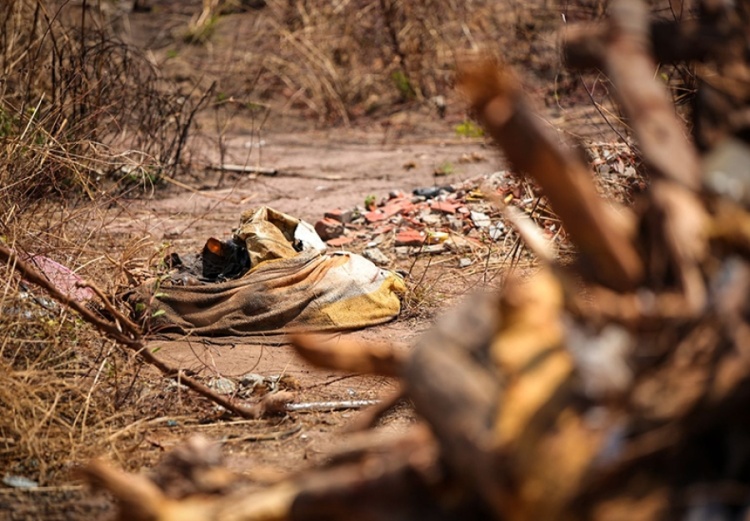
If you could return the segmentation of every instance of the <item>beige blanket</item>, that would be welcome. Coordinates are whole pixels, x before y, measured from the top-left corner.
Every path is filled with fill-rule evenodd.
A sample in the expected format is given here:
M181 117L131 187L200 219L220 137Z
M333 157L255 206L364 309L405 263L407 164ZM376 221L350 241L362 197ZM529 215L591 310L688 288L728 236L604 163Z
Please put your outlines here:
M337 331L362 328L386 322L396 317L400 311L400 297L405 289L403 279L393 272L381 269L363 257L350 253L326 254L315 248L308 248L298 253L292 247L293 233L289 228L293 218L266 208L262 208L255 212L244 214L236 236L246 241L254 267L239 279L224 282L182 286L172 285L159 285L154 281L139 288L136 296L155 330L202 336L261 336L300 331Z

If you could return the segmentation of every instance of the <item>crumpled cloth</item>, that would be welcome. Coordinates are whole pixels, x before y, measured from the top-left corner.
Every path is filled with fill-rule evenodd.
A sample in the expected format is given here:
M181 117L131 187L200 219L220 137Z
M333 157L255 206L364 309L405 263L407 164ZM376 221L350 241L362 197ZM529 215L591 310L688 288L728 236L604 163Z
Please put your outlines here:
M358 329L386 322L398 316L405 287L403 279L394 272L381 269L360 255L348 253L327 254L320 250L326 247L310 225L273 209L262 207L254 212L244 212L236 237L245 241L250 255L252 268L240 278L223 282L180 286L153 280L136 289L135 299L146 312L153 329L157 331L213 337L230 336L261 336L297 332L322 332Z

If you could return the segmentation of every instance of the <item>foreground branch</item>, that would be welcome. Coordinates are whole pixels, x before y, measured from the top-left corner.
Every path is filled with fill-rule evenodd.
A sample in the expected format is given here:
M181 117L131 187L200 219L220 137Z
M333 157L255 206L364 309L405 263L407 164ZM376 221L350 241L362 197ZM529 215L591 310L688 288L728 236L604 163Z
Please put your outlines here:
M611 288L623 291L632 290L641 282L644 269L638 254L626 229L617 222L613 213L598 196L589 169L576 155L559 147L530 108L519 86L509 71L489 59L464 66L460 74L459 84L468 97L472 108L489 133L501 147L516 171L528 173L538 182L584 258L592 268L597 279Z
M117 325L102 318L79 302L59 290L45 277L40 272L23 261L12 250L0 244L0 261L5 263L27 281L40 287L59 303L75 311L86 321L120 345L134 353L147 363L155 367L165 376L187 387L202 396L243 418L254 419L260 417L269 412L282 411L290 397L289 393L279 393L267 396L261 403L250 406L238 404L220 395L177 368L171 366L156 357L147 347L139 330L133 329L131 320L121 321L122 332ZM106 304L107 309L114 309L110 302ZM104 300L104 294L97 292L98 296Z

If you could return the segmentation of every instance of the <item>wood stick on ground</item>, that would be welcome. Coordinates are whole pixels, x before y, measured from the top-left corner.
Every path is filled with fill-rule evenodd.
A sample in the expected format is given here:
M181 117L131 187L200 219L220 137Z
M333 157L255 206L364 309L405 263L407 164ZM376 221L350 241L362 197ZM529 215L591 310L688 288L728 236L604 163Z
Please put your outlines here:
M120 504L119 519L137 521L268 521L328 519L341 520L362 517L369 520L422 519L425 512L436 513L441 508L432 502L428 487L439 484L443 476L437 445L428 429L416 427L390 440L380 439L374 444L360 438L359 449L339 459L340 463L330 468L313 470L260 491L247 492L241 488L223 495L194 494L178 500L170 497L146 476L124 472L101 460L95 460L78 471L79 475L93 485L108 490ZM428 519L464 519L460 514L451 517L444 514L438 517L427 515Z
M618 225L612 212L598 196L590 170L573 152L560 148L541 120L531 109L519 85L508 68L488 59L463 64L460 71L459 85L468 97L472 108L490 134L500 146L516 171L528 173L541 185L554 210L561 218L573 241L599 281L611 288L623 291L632 290L641 282L644 272L643 264L625 228Z
M279 172L278 168L233 164L211 164L208 168L212 170L216 170L226 172L241 173L256 174L270 176L276 176Z
M98 488L104 488L112 494L121 506L119 519L134 521L281 521L287 519L294 499L299 492L297 484L291 482L286 482L259 493L251 494L220 496L213 498L209 496L191 496L181 500L169 499L153 482L143 475L131 474L115 468L102 461L93 461L78 471L79 475Z
M0 261L5 263L27 281L40 287L59 303L75 311L85 320L122 346L133 352L147 363L155 367L164 375L184 385L205 398L244 418L257 418L268 412L282 411L284 406L292 397L287 393L279 393L268 395L264 401L250 406L236 403L218 394L182 371L167 364L155 356L147 347L139 331L130 329L131 321L122 321L117 324L103 319L80 303L62 292L37 270L21 260L15 253L4 245L0 245ZM109 302L106 307L115 309ZM100 291L99 298L105 297Z
M401 385L397 390L390 393L379 402L364 410L350 423L344 428L348 432L353 432L364 431L375 427L376 423L386 414L399 403L405 399L404 389Z

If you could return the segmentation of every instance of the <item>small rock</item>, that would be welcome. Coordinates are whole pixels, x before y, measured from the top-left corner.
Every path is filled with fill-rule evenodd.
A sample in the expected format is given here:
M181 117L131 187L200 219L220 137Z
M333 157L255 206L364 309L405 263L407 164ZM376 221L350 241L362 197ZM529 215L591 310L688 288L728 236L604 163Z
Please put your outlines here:
M446 248L445 249L445 244L441 243L429 245L421 247L421 253L432 254L439 254L444 252Z
M369 248L364 250L362 254L364 257L371 261L375 264L381 266L385 266L390 264L390 260L379 248L375 247L373 248Z
M504 234L505 228L504 223L498 222L489 227L489 234L490 238L494 241L498 241Z
M240 378L240 386L242 389L242 396L247 397L258 395L262 395L274 390L275 383L272 377L268 377L255 373L247 373Z
M471 259L463 257L465 258L459 258L459 268L463 269L468 267L472 265L474 263Z
M227 395L232 394L237 391L237 384L233 381L227 378L221 377L210 379L208 386L219 394L223 394Z
M382 243L383 241L383 236L382 234L378 234L373 237L371 241L370 241L366 244L366 248L372 248L376 247Z
M477 228L487 228L491 225L491 221L490 217L486 214L482 212L475 211L471 211L470 214L471 219Z
M451 231L457 232L459 233L463 231L464 225L463 220L450 216L448 219L448 225Z
M399 246L401 247L396 247L394 250L398 259L403 259L401 260L408 258L409 254L409 247L405 246Z
M420 220L425 224L429 226L434 227L438 226L441 222L441 216L437 214L429 214L425 213L425 214L419 216Z
M327 241L341 236L344 232L344 224L331 218L325 218L315 223L315 230L322 240Z

